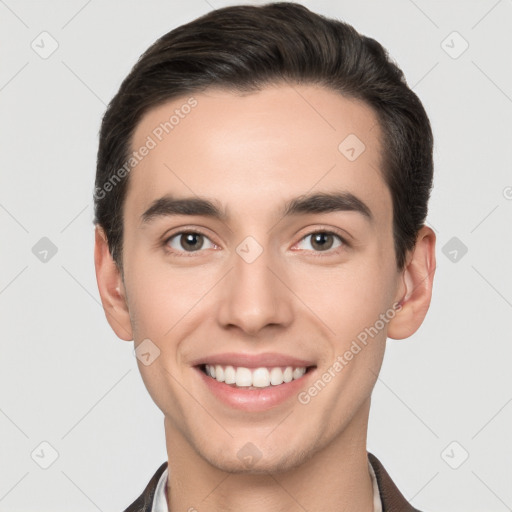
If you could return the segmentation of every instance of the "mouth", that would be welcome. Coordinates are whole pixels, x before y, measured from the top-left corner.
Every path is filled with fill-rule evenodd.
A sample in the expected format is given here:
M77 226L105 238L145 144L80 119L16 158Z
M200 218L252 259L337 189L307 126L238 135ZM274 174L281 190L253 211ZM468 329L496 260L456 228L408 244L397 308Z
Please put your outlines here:
M217 402L231 409L254 413L267 411L282 406L286 407L292 406L299 393L308 386L316 378L317 366L313 359L303 359L287 354L272 352L253 354L245 352L229 352L231 353L212 354L190 362L204 386L203 390L207 395L207 400L214 398Z
M202 364L197 367L201 371L207 376L219 383L235 388L247 390L260 390L268 388L281 387L294 381L301 380L308 373L314 370L317 366L281 366L250 368L239 366L215 364Z

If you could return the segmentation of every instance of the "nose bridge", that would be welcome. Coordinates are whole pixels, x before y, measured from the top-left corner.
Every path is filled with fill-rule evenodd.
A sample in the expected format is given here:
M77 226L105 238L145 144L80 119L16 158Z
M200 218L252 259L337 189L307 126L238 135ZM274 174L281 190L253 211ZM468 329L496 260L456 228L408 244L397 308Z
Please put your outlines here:
M224 286L224 290L220 312L219 321L225 326L234 324L252 336L267 325L287 325L291 319L291 308L290 299L283 290L284 286L274 274L273 266L278 266L277 257L271 250L264 247L252 237L247 237L237 246L236 251L233 255L233 267Z

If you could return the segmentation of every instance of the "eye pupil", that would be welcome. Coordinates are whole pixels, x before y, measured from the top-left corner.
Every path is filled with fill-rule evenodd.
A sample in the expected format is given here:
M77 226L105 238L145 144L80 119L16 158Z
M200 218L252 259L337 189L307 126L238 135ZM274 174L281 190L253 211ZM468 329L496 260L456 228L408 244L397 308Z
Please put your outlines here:
M202 246L204 241L201 234L197 233L186 233L181 236L180 242L182 247L186 250L190 249L195 250L200 249ZM202 237L200 240L198 244L198 237Z
M327 250L331 248L333 244L333 235L326 233L316 233L312 235L312 246L316 249L323 250Z

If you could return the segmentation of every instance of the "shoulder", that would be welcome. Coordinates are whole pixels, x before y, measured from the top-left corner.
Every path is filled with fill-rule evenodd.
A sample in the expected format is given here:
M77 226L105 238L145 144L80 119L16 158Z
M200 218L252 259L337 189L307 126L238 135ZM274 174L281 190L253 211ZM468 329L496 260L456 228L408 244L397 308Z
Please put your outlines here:
M374 470L378 485L381 499L383 512L421 512L410 504L405 498L393 481L378 458L368 451L368 458Z
M153 502L156 488L160 477L167 467L167 461L160 466L152 477L142 493L124 512L151 512Z

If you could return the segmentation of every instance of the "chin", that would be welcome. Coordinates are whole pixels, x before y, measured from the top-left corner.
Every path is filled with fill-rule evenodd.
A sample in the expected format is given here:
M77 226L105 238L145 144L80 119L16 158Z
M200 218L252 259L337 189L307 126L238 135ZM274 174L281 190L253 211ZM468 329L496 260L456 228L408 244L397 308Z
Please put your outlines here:
M286 453L268 453L264 450L260 451L251 443L247 442L240 450L231 452L227 449L221 454L213 454L201 453L202 457L211 465L218 469L228 473L243 474L253 474L251 475L274 473L284 473L295 469L311 458L313 454L313 450L306 452L302 449L291 449L288 446Z

